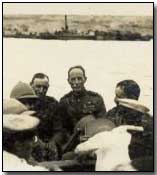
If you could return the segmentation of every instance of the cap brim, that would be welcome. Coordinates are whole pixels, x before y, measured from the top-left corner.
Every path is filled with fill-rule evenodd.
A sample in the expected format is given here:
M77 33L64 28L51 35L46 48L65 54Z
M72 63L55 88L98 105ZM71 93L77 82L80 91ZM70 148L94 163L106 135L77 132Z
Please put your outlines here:
M131 99L127 99L123 98L125 99L118 98L117 100L119 103L119 105L121 105L131 109L133 109L142 113L148 113L150 111L148 107L147 107L143 104L136 100Z
M24 96L18 97L18 99L39 99L39 97L37 96L30 95L26 95Z

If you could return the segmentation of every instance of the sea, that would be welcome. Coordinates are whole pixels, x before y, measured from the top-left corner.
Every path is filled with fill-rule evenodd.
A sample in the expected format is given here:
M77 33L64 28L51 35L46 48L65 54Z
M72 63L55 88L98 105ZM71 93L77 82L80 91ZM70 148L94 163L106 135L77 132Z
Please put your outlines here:
M141 91L139 100L148 107L150 108L150 113L153 113L153 41L105 41L83 40L48 40L30 39L4 38L3 41L3 98L8 98L13 87L20 81L29 83L35 73L42 72L48 75L50 79L50 86L47 94L54 97L58 100L71 90L67 80L68 76L68 70L71 66L80 65L84 67L86 72L87 80L85 85L86 89L97 92L103 97L107 110L111 109L115 105L114 101L116 84L120 81L128 79L135 80L140 85Z

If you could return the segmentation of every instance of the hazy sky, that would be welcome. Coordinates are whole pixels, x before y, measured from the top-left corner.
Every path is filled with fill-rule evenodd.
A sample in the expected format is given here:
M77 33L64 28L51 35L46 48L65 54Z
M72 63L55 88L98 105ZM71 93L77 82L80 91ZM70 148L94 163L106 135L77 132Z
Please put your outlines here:
M99 15L103 14L108 15L140 15L144 16L147 15L152 16L153 14L153 4L151 3L5 3L4 2L3 7L4 14L66 14L95 14Z

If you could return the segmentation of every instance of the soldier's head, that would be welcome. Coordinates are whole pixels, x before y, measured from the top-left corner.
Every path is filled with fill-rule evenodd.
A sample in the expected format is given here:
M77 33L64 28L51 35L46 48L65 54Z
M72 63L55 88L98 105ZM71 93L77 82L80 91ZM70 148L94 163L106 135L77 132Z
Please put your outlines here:
M73 66L75 67L71 67L68 72L68 81L73 91L78 92L82 91L84 89L84 85L87 79L86 77L84 68L81 66Z
M48 92L49 84L49 77L46 75L42 73L36 73L33 77L31 82L30 84L38 97L42 97L46 96L47 90Z
M19 101L26 106L28 110L34 110L36 105L37 104L39 100L38 96L37 96L32 88L29 84L22 82L18 82L13 88L11 92L10 97L11 98L15 99Z
M134 81L132 80L124 80L120 82L116 85L116 89L115 91L116 97L121 98L126 98L135 100L139 100L138 99L140 95L140 88L138 84Z

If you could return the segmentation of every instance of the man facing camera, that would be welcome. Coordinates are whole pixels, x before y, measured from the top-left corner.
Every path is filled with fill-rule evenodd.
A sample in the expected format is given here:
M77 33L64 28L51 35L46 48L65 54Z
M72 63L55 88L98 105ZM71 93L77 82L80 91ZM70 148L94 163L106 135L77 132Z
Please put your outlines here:
M38 97L43 98L45 97L49 87L49 77L46 75L42 73L36 73L33 77L31 82L30 84Z
M42 73L36 73L33 77L31 82L30 84L36 94L40 100L36 108L36 110L38 113L38 117L40 118L41 122L40 126L38 128L38 136L45 142L46 142L51 139L54 134L59 131L60 131L61 127L59 117L57 113L58 107L58 103L56 99L52 97L46 95L49 87L49 77L46 75Z
M86 117L86 119L81 124L80 128L85 126L87 122L92 120L96 118L101 118L105 116L106 110L103 99L98 93L91 91L86 90L85 86L84 86L87 79L84 68L81 66L73 66L75 67L71 67L68 71L68 82L70 85L72 89L72 91L71 91L62 97L59 104L60 106L60 115L62 119L63 126L66 131L67 135L71 136L74 132L74 129L79 121L84 118Z

